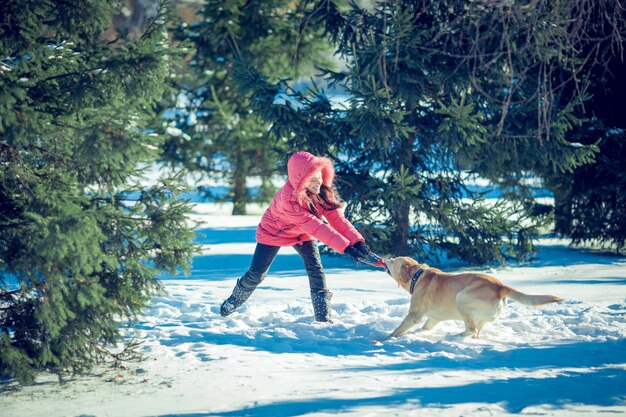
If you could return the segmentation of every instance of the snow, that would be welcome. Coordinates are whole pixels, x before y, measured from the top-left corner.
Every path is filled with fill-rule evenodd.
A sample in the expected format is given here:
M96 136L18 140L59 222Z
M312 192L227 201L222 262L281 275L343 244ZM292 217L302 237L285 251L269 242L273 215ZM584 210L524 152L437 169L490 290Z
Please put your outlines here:
M534 309L511 301L501 318L485 327L479 340L455 337L463 329L462 322L443 322L430 332L415 333L378 345L371 343L392 331L406 314L410 298L386 273L369 267L357 266L344 256L323 256L329 289L333 292L333 324L314 323L306 276L300 258L292 248L282 248L264 283L239 311L224 319L218 313L219 305L248 266L254 247L254 235L263 207L253 207L253 215L229 216L230 206L198 203L195 217L200 223L202 252L195 258L192 274L187 277L162 276L167 293L154 298L140 327L146 361L125 363L119 368L98 368L93 374L59 385L54 377L42 375L35 385L22 388L6 382L0 402L3 417L70 416L276 416L327 415L378 416L495 416L528 415L564 416L626 413L626 258L569 248L559 240L541 240L537 260L525 265L456 269L437 264L446 271L477 270L494 275L523 292L558 295L567 301Z
M171 136L180 136L184 133L183 132L181 129L175 127L169 126L166 129L166 133Z
M273 102L274 105L282 105L286 106L288 105L294 108L300 108L303 106L302 103L297 100L297 98L293 97L282 91L275 95Z

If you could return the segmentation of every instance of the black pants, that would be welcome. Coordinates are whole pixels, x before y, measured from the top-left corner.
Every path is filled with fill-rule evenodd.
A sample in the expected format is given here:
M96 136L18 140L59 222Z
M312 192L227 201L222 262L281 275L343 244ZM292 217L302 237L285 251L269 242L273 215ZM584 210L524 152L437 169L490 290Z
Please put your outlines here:
M275 257L280 249L280 246L273 246L257 243L257 245L249 269L240 280L240 285L247 290L254 290L264 279ZM309 280L310 290L317 292L326 290L326 280L321 261L318 247L316 241L307 241L302 244L297 244L293 246L303 260L304 264Z

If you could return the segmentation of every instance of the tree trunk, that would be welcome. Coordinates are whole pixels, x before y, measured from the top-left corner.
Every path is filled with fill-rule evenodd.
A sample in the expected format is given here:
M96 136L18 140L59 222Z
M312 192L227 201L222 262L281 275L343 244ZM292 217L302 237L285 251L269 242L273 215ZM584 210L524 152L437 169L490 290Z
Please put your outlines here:
M411 202L407 199L402 199L397 202L392 209L392 219L394 223L394 230L392 234L392 246L393 254L397 256L407 256L411 255L410 251L409 238ZM412 144L409 139L409 144L406 145L402 154L399 159L399 166L396 171L399 171L401 166L408 168L412 168Z
M397 256L410 256L410 248L408 243L409 231L409 222L410 204L406 201L402 201L401 203L397 204L393 212L392 217L395 228L392 234L392 239L393 243L392 248L393 254Z
M555 210L554 214L555 220L554 232L558 235L565 236L570 236L571 232L571 194L570 190L563 187L554 187L553 191L554 193L554 204Z
M247 172L244 160L241 152L240 151L236 157L233 175L233 206L232 215L247 215L246 205L248 201L248 195L246 185L246 180Z

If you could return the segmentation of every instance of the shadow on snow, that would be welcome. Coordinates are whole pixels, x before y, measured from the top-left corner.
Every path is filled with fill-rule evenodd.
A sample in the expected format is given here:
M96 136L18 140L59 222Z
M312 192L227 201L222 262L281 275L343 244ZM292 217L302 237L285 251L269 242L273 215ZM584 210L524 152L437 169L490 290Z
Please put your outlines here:
M214 228L197 229L198 236L193 243L205 245L225 243L248 243L255 242L256 238L256 227L236 227Z
M479 357L461 361L440 357L397 366L382 366L379 370L404 372L409 371L434 373L443 371L472 370L484 370L515 365L515 369L527 370L552 368L558 366L577 368L581 366L592 366L584 370L562 370L555 376L506 378L506 372L500 372L501 377L454 386L394 389L388 394L365 398L316 398L303 400L279 401L229 411L210 413L170 414L159 417L236 416L264 416L279 417L298 416L313 413L341 413L368 407L389 407L412 406L417 410L421 407L445 408L466 403L498 404L510 413L519 413L528 407L541 406L563 408L571 404L580 404L590 406L605 406L623 405L626 393L626 369L617 366L594 370L593 366L608 365L619 365L613 363L626 346L624 340L617 342L584 342L547 348L527 348L506 352L488 352L489 359ZM599 354L602 359L595 362L594 357ZM368 371L377 369L372 366Z

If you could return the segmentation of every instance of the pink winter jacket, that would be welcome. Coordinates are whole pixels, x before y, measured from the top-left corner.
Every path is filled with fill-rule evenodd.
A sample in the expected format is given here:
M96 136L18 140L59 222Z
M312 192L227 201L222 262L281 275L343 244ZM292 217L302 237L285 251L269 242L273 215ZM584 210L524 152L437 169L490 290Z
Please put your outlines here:
M307 152L297 152L291 156L288 162L288 180L284 186L277 191L270 205L264 214L256 232L256 239L258 243L275 246L288 246L316 239L322 242L338 252L343 253L348 246L360 241L365 241L362 236L344 216L341 209L326 210L322 207L315 205L320 217L312 213L308 206L305 187L307 182L316 172L321 171L323 184L331 188L334 177L334 168L330 159L322 157L317 157ZM328 225L321 220L322 216L326 218Z

